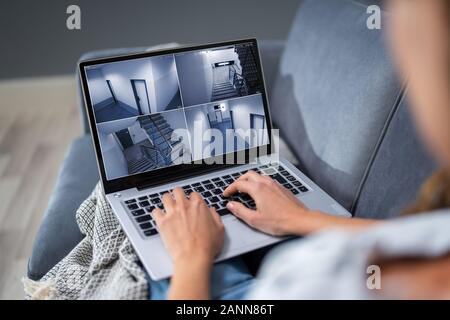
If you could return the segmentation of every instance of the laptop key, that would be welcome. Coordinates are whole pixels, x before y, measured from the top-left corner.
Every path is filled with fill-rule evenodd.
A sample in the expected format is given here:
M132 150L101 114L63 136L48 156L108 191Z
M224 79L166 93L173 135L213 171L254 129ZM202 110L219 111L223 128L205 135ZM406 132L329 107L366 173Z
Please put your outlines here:
M217 210L221 209L220 208L220 207L217 203L213 203L212 205L211 203L211 207L213 207Z
M281 184L283 184L287 182L280 174L273 174L275 175L271 175L271 178L277 181Z
M215 188L216 187L212 184L207 184L204 186L207 190L211 190Z
M225 183L229 185L233 183L234 181L235 180L231 178L229 179L225 179Z
M303 186L298 189L302 192L306 192L310 190L304 186Z
M128 207L130 210L135 210L139 208L137 204L133 203L134 204L129 204Z
M212 181L215 182L221 181L221 179L219 178L213 178Z
M161 199L159 198L153 198L152 200L151 198L151 203L155 205L159 204L160 202L161 204Z
M157 193L149 195L150 198L159 198L159 194Z
M216 203L220 201L220 199L216 196L214 196L208 199L211 203Z
M292 182L294 186L299 187L303 186L302 185L299 181L294 181Z
M142 207L146 207L150 206L150 203L147 201L142 201L138 204Z
M230 179L231 177L231 175L226 175L221 178L225 179Z
M153 227L151 223L149 222L144 222L146 223L139 224L140 228L144 230L147 229L149 229Z
M140 216L146 213L145 212L143 209L139 209L134 211L133 211L130 213L134 216Z
M290 175L286 177L288 178L287 179L290 181L297 181L297 180L294 176Z
M225 183L222 181L219 181L215 182L215 183L217 187L221 187L225 186Z
M279 173L283 175L283 176L287 176L290 175L288 171L284 170L279 170Z
M269 169L265 169L264 172L265 174L270 175L276 173L276 171L274 169L270 168Z
M148 229L144 231L144 235L148 237L149 236L155 235L158 234L157 230L152 228L153 229Z
M142 196L137 199L140 201L147 200L147 196Z
M183 191L184 190L187 190L191 188L191 186L189 185L186 185L182 186Z
M207 198L212 196L212 193L208 191L205 191L201 193L202 197Z
M203 186L204 185L209 184L212 182L209 180L206 180L202 181Z
M251 196L245 193L241 193L239 196L240 199L245 202L247 201L251 201L253 199L250 197Z
M225 208L228 201L221 201L219 204L220 206Z
M220 209L216 212L221 216L223 216L231 213L228 209L224 208L222 209Z
M224 192L219 188L215 188L217 189L212 190L212 193L216 195L220 195Z
M152 217L149 215L142 215L144 216L140 216L136 218L136 221L139 223L146 222L152 220Z
M294 195L300 194L299 193L299 191L297 189L293 188L290 190Z
M290 183L286 183L282 185L284 186L284 187L290 190L291 189L293 188L292 185L288 184Z
M123 202L126 204L131 204L136 202L136 199L130 199Z
M206 190L202 187L200 186L196 187L194 187L194 189L195 191L200 193Z
M192 186L194 187L198 187L202 185L199 183L193 183Z
M235 173L231 174L231 175L236 178L240 177L241 174L239 173Z
M149 213L150 213L156 208L154 206L150 206L144 209Z

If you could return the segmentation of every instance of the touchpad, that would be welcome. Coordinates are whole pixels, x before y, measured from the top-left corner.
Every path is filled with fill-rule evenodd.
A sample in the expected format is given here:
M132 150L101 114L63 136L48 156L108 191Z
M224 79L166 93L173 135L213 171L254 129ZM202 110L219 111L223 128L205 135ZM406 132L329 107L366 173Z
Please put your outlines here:
M240 220L236 219L228 219L224 221L225 227L225 231L224 244L222 252L225 253L229 251L229 250L233 251L237 249L242 249L253 246L261 242L271 240L275 238L271 236L255 230Z

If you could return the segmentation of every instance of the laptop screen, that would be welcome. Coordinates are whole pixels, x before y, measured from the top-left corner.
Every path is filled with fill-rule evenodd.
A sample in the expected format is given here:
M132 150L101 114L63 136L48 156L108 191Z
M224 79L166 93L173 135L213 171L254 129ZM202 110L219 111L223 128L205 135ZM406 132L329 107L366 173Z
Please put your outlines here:
M252 42L198 50L185 51L142 58L133 58L100 64L86 65L84 69L107 181L183 163L190 163L217 156L268 144L267 124L262 95L264 83L257 67L257 50Z

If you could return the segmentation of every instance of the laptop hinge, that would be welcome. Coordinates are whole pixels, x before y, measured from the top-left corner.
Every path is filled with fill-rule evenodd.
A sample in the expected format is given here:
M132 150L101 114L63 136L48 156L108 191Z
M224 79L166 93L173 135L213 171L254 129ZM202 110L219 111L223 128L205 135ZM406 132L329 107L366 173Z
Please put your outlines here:
M238 164L228 165L220 165L220 169L216 166L211 166L204 169L200 171L193 173L192 172L180 173L174 176L164 178L155 180L156 179L150 179L147 181L142 182L137 184L136 187L139 191L147 188L159 186L181 180L203 175L209 173L216 171L233 167L238 166Z

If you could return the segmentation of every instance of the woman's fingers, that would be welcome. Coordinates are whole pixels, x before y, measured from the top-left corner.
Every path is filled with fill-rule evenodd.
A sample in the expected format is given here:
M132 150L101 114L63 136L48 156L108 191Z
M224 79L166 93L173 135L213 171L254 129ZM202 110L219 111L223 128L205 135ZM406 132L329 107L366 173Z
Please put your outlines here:
M171 194L167 192L163 194L162 199L163 205L165 210L167 214L169 214L174 211L175 202Z
M236 216L241 219L249 225L254 227L254 223L256 212L256 211L248 208L241 203L233 201L231 201L227 203L227 208Z
M223 193L225 197L229 196L237 192L243 192L248 194L253 197L253 194L256 190L255 186L255 182L248 180L237 180L234 182L225 189Z
M238 178L237 181L241 180L245 180L258 181L261 176L262 175L260 175L254 171L253 170L249 170L243 175Z
M206 204L203 199L201 195L197 192L192 192L190 195L189 201L190 203L195 205L199 205L203 204L206 205Z
M153 218L154 218L157 225L159 226L163 218L164 218L164 214L162 210L158 208L155 208L152 212Z
M219 215L216 211L217 210L213 207L210 207L209 209L213 218L213 219L217 226L223 225L223 224Z
M172 190L173 198L174 198L176 203L179 204L185 204L186 200L187 200L183 191L180 187L176 187L176 188Z

